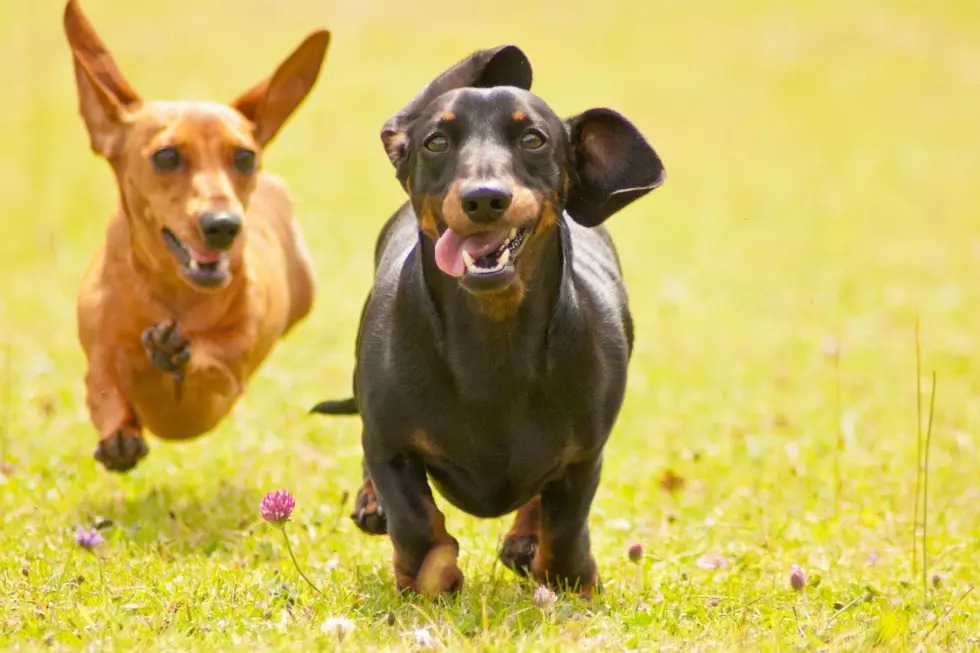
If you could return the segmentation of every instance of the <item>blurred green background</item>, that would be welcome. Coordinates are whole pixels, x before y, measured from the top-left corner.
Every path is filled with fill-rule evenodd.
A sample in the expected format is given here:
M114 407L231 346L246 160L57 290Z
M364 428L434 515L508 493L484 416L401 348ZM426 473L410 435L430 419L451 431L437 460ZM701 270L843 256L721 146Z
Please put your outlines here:
M342 490L355 490L360 475L357 420L307 418L312 403L349 392L356 321L372 275L372 243L382 223L404 198L379 141L380 125L434 75L475 49L511 42L525 50L535 70L534 91L565 116L596 106L614 107L635 122L666 162L668 182L608 222L619 246L638 328L626 406L607 450L605 474L593 512L597 557L615 584L625 542L638 538L666 559L689 551L724 550L733 557L758 548L758 584L795 561L853 581L891 583L910 578L911 510L915 471L915 319L921 319L924 378L935 369L938 377L930 503L934 562L966 583L980 579L970 559L977 555L980 308L980 7L974 0L910 1L649 0L456 2L369 0L173 0L157 3L87 0L81 4L131 82L145 98L227 100L269 73L314 26L331 28L334 37L318 86L269 149L264 165L289 183L321 281L314 312L275 352L252 382L245 399L216 433L179 446L151 440L151 454L130 477L109 476L90 459L96 439L84 409L82 352L76 343L74 304L79 277L103 234L117 195L108 166L89 152L61 25L61 2L8 0L0 5L0 344L0 380L10 398L0 456L17 466L0 485L0 525L33 534L12 540L2 556L29 556L37 541L99 514L150 525L135 542L173 541L191 553L206 543L231 557L262 491L288 483L301 507L329 517ZM335 538L303 540L313 558L338 550L342 561L389 580L387 542L364 538L344 519ZM489 570L502 521L477 522L449 509L450 530L460 533L470 578ZM841 501L835 501L834 453L839 424L843 435ZM667 469L687 481L679 493L665 493L658 482ZM869 554L890 561L885 569L863 565Z

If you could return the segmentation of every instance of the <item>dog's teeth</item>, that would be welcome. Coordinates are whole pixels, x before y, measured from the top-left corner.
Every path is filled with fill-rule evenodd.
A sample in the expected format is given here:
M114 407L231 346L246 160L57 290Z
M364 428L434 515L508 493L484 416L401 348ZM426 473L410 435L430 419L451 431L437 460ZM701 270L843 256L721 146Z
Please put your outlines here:
M466 268L473 268L475 264L475 260L473 258L466 250L462 251L462 255Z
M498 259L498 268L504 267L508 262L510 258L510 250L505 248L501 254Z
M193 271L198 271L199 267L199 265L196 259L191 258L190 263L189 261L188 267Z
M220 261L218 266L218 270L220 274L227 274L229 267L229 262L227 257L223 256Z
M518 228L512 228L509 233L508 240L513 240L516 236L518 232Z

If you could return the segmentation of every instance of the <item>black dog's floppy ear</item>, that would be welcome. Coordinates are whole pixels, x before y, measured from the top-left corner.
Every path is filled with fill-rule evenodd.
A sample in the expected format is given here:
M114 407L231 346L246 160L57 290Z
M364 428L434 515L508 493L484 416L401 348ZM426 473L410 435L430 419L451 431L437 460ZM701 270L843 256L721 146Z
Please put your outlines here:
M566 203L566 212L577 222L585 226L592 227L600 224L633 201L655 189L665 181L665 170L658 155L632 123L615 111L600 108L589 110L567 121L575 171Z
M382 129L381 136L386 152L396 168L399 179L405 184L407 156L407 130L411 124L434 99L449 91L466 87L488 88L499 86L511 86L530 91L532 80L532 71L530 63L522 51L513 44L476 52L448 69L423 88L404 108L387 120Z

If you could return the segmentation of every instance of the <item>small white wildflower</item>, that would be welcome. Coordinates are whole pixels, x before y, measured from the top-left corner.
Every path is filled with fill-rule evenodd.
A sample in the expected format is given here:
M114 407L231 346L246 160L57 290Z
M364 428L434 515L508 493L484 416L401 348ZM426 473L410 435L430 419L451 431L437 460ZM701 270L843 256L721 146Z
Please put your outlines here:
M696 564L699 568L709 570L715 570L724 568L728 566L729 562L724 556L713 554L706 554L697 559Z
M556 600L556 596L554 592L544 585L539 585L535 591L533 597L533 601L536 606L540 608L546 608L552 606Z
M833 336L826 336L821 343L821 350L824 356L829 359L837 359L840 357L842 348L839 339Z
M414 631L413 634L415 645L422 649L435 648L435 641L434 639L426 628L422 628Z
M354 630L355 626L354 622L347 618L343 617L330 617L321 624L321 632L329 634L335 634L339 640L343 640L348 634Z

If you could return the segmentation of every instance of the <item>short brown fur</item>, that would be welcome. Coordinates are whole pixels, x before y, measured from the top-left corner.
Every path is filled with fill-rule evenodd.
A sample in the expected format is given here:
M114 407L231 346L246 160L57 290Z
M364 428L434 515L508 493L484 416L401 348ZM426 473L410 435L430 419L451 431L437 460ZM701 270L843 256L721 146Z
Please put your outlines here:
M405 557L395 544L393 552L393 564L396 580L396 588L402 592L410 591L431 598L436 597L447 592L456 592L462 589L464 577L457 563L459 544L447 531L445 525L445 517L429 496L424 500L426 513L432 530L432 544L418 570L410 569L403 559Z
M429 237L434 240L438 239L439 235L436 216L438 207L441 199L437 197L427 197L422 200L419 212L419 224L422 231Z
M518 264L519 277L507 288L487 293L473 293L482 314L494 321L503 321L513 316L519 308L523 300L525 292L525 280L530 278L533 264L522 259ZM506 212L497 223L496 228L503 224L518 228L525 227L541 214L543 201L536 192L512 181L509 188L513 198ZM441 204L442 219L449 228L462 235L469 235L482 230L463 213L459 197L459 183L452 185ZM419 220L424 233L429 233L427 228L432 218L432 203L424 201ZM556 225L558 218L549 219L546 215L535 229L534 239Z
M191 439L213 429L237 402L249 378L284 334L309 313L316 287L313 267L284 183L258 168L246 175L228 165L234 148L249 148L257 158L315 84L329 43L329 32L317 30L271 75L228 105L199 102L144 102L127 82L75 0L68 1L63 24L72 51L81 112L95 153L109 161L119 186L120 205L111 217L105 242L97 252L81 283L77 309L79 338L89 364L85 378L88 408L101 443L95 455L109 470L126 471L147 452L141 429L146 428L163 439ZM220 286L202 289L181 275L181 269L160 234L165 227L190 247L201 248L199 216L207 211L225 211L242 216L243 231L227 251L228 273ZM150 362L146 334L176 322L176 335L190 356L171 374ZM162 147L178 147L187 161L186 169L164 174L150 165L149 157Z
M410 436L410 443L413 450L421 454L432 457L438 457L442 455L442 451L422 429L414 429Z

